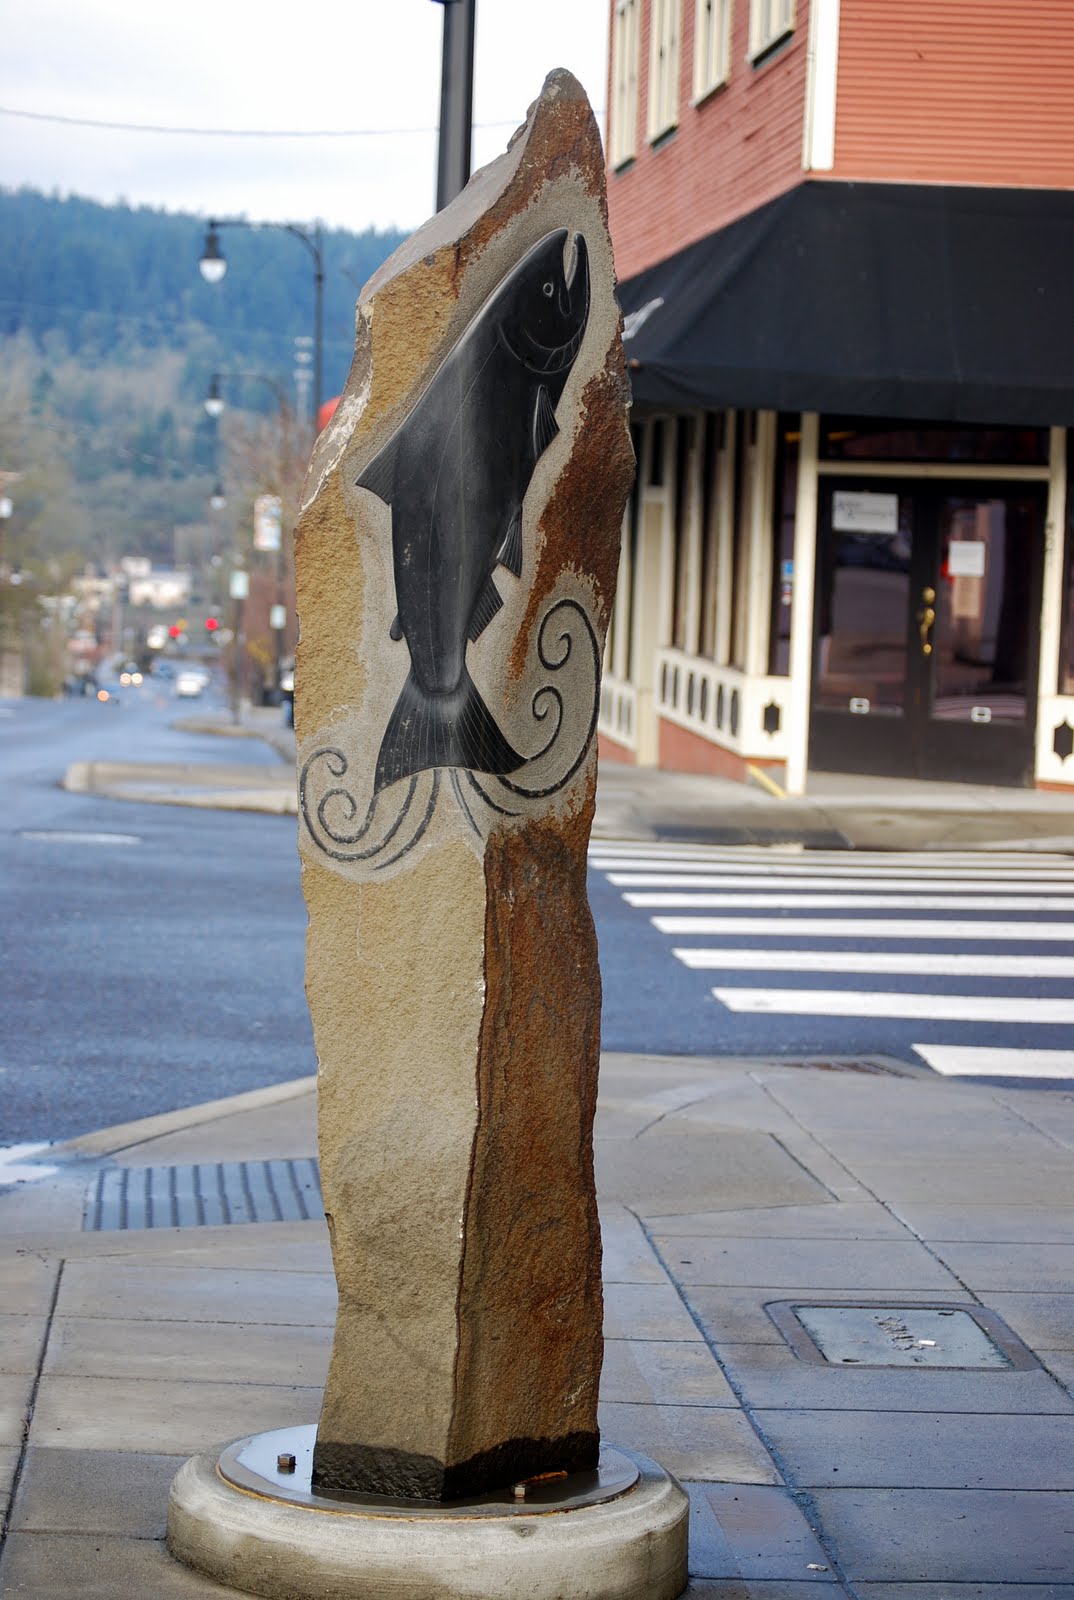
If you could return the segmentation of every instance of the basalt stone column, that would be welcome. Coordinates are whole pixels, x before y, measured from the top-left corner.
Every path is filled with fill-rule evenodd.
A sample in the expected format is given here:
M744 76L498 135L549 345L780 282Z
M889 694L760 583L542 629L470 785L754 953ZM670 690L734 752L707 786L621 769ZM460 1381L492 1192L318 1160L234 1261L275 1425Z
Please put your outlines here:
M553 73L509 149L406 243L367 285L358 304L356 354L343 398L314 455L296 547L301 634L296 670L301 859L308 912L307 987L318 1057L321 1175L341 1301L313 1466L317 1491L450 1500L537 1474L595 1466L602 1310L591 1146L601 990L584 872L594 796L600 665L633 466L598 132L581 86L564 71Z

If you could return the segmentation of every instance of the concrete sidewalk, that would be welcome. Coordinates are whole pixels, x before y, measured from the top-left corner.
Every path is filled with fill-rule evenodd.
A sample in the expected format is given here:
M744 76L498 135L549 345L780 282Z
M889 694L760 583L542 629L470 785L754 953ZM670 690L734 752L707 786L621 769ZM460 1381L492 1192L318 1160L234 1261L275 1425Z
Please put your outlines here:
M602 1426L608 1440L652 1455L686 1482L694 1503L690 1595L731 1600L1074 1600L1074 1098L1061 1092L981 1086L898 1067L893 1070L613 1056L604 1061L596 1146L605 1240L606 1334ZM246 1163L248 1211L265 1214L263 1163L311 1156L315 1150L313 1082L305 1080L103 1132L49 1153L55 1175L0 1194L0 1505L15 1491L0 1572L0 1592L11 1600L152 1600L231 1593L172 1564L161 1543L169 1482L183 1457L247 1433L316 1419L335 1302L325 1229L320 1221L267 1221L94 1230L82 1227L86 1191L112 1194L100 1220L120 1221L120 1170L127 1172L127 1200L152 1188L167 1213L194 1164ZM822 1357L803 1333L824 1311L794 1315L792 1307L857 1306L881 1364L872 1366L866 1344ZM956 1344L959 1326L977 1345L955 1368L928 1364ZM927 1343L911 1303L941 1331ZM974 1309L997 1345L969 1318L944 1315ZM144 1168L174 1169L148 1186Z
M833 774L810 774L807 796L782 798L756 785L603 762L599 772L594 836L735 844L799 843L808 847L878 850L913 849L1008 849L1074 851L1074 794ZM156 766L109 763L79 763L67 771L66 788L127 800L295 814L294 734L283 726L279 709L246 708L239 725L223 714L185 717L178 725L193 732L262 738L273 748L273 759L256 765Z

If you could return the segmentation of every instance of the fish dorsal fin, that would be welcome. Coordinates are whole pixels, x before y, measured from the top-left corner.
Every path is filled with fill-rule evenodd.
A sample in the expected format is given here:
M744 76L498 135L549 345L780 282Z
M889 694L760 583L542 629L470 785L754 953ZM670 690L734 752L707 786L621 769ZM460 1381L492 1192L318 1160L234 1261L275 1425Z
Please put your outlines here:
M520 509L514 514L496 560L516 576L521 578L523 557L522 538L522 514Z
M398 459L398 449L397 436L393 436L386 446L374 456L362 471L356 481L356 486L369 490L387 504L391 505L395 490Z
M539 457L555 438L559 431L554 411L547 388L543 384L538 388L533 423L533 440L535 457Z
M478 597L471 619L467 636L471 643L477 640L502 607L504 602L490 574Z

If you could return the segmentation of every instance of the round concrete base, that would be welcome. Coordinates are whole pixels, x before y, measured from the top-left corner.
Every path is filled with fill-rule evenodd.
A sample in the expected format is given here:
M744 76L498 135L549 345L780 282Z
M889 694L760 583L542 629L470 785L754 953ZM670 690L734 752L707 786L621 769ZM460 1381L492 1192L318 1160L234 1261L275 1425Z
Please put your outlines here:
M183 1465L172 1484L168 1515L168 1547L176 1559L241 1592L277 1600L597 1600L676 1600L687 1584L687 1496L675 1480L651 1461L604 1448L602 1462L619 1481L634 1482L610 1499L567 1495L561 1508L535 1504L432 1507L364 1504L280 1495L275 1472L265 1478L264 1493L244 1479L241 1488L224 1476L217 1455L196 1456ZM278 1433L243 1442L249 1461L261 1440L274 1449ZM232 1445L223 1455L234 1462L237 1447Z

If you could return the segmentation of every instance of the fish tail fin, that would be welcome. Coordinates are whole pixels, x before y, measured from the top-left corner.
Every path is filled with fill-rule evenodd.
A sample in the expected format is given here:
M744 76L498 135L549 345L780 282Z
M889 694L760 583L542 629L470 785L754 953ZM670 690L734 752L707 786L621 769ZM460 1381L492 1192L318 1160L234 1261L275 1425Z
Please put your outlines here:
M429 694L410 672L385 730L377 762L375 793L402 779L425 769L458 767L494 775L506 775L524 765L524 760L507 741L465 668L458 687L447 694Z

